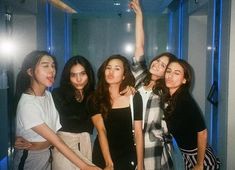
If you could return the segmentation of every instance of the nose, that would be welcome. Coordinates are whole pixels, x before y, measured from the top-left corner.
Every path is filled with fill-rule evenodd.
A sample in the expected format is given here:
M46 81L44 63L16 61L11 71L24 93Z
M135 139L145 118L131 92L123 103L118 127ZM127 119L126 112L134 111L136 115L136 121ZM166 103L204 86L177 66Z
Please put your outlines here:
M55 73L56 72L55 67L51 66L49 69L49 71Z
M113 69L109 69L108 72L109 75L112 75L113 73Z
M171 73L167 73L166 75L166 79L167 77L169 79L170 77L171 79L173 74Z
M78 73L76 76L76 80L79 81L81 80L81 77Z

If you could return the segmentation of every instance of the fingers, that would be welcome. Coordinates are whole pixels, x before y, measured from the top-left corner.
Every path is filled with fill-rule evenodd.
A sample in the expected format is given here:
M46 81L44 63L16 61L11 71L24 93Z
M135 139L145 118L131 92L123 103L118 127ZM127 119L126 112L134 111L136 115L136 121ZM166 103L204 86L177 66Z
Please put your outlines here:
M131 85L130 90L132 95L134 95L135 94L137 90L133 87Z
M130 87L128 85L125 89L120 92L120 95L124 95L125 94L129 91Z
M133 0L129 3L129 7L137 14L141 14L142 11L138 0Z
M18 149L29 149L32 145L30 142L21 137L17 137L15 143L14 147Z
M127 86L124 90L120 92L120 95L131 96L129 95L134 95L136 93L136 89L135 88L131 86Z

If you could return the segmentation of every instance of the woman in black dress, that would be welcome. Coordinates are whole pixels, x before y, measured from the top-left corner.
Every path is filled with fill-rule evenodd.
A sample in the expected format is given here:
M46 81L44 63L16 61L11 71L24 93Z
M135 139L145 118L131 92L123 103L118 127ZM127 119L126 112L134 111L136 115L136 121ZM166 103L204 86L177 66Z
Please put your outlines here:
M103 168L119 170L133 170L137 167L138 170L143 170L143 146L142 123L142 99L138 92L132 99L132 95L120 95L120 92L128 86L134 86L135 81L130 69L130 67L127 59L120 55L113 55L104 62L99 69L98 74L98 85L90 109L92 120L97 130L98 134L94 144L93 153L93 163ZM133 98L133 117L131 110L132 100ZM132 126L134 130L134 135L133 137Z

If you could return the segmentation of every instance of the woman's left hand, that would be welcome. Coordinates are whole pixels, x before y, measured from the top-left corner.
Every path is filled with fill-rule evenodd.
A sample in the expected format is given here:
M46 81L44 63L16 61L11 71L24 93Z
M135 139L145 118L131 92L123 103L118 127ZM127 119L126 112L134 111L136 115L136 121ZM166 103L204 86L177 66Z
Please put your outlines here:
M203 170L203 165L196 164L193 168L193 170Z

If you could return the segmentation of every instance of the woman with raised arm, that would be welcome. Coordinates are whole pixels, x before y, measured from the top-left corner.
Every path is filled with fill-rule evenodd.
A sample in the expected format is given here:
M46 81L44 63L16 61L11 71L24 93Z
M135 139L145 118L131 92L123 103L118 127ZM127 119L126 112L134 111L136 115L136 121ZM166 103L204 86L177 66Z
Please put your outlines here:
M161 108L160 107L160 98L163 93L164 74L167 66L170 61L176 59L174 55L170 53L163 53L153 58L148 69L145 63L144 52L144 39L143 16L142 11L138 0L133 0L130 2L130 6L136 14L135 28L136 28L135 32L136 38L135 53L133 59L132 67L132 71L135 77L136 82L135 86L141 95L143 102L143 123L144 145L144 166L146 170L154 170L169 169L173 169L172 148L172 140L167 130L163 117L164 116Z

